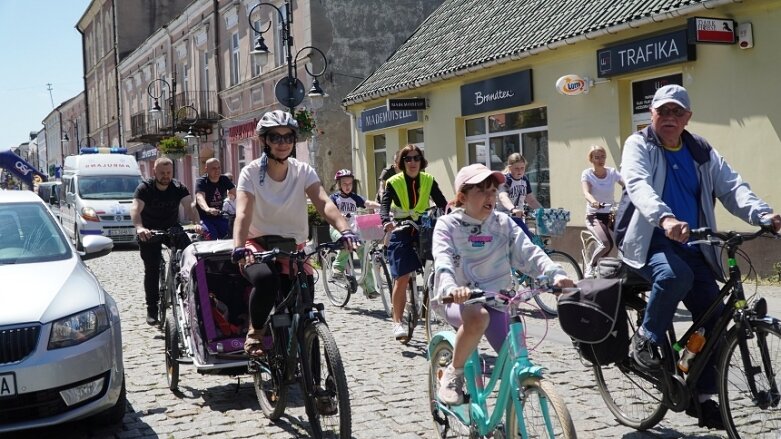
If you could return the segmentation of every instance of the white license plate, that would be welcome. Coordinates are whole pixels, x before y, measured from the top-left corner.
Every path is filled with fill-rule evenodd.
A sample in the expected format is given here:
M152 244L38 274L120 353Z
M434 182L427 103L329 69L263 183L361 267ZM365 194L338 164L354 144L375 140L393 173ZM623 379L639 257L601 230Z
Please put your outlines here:
M119 236L132 235L134 232L133 228L120 228L116 229L107 229L108 233L108 236Z
M0 375L0 398L11 396L15 396L17 393L15 378L15 375L12 373L5 373Z

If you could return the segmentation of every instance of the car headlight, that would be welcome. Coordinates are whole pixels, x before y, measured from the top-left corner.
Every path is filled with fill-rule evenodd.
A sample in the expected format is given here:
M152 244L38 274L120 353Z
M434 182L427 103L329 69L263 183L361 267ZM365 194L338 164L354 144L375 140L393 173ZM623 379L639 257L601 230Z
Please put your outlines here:
M96 212L93 208L89 207L83 207L81 210L81 216L84 220L88 221L99 222L100 220Z
M48 345L48 349L56 349L76 345L84 342L94 337L109 328L109 321L107 311L104 305L100 306L63 318L53 322L51 333Z

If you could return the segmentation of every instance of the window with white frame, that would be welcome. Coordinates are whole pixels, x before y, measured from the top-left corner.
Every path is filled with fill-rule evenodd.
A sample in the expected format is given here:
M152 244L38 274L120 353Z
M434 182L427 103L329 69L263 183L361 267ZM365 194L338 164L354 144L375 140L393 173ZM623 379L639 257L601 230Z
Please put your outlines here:
M504 171L509 154L521 153L527 161L526 176L530 179L533 193L543 206L550 207L550 186L548 145L547 108L542 107L528 110L494 114L465 120L465 132L468 164L481 163L494 170Z
M200 88L204 91L209 91L209 58L208 51L204 51L201 60L201 83Z
M231 39L231 48L230 71L230 85L233 86L239 84L240 53L239 46L239 36L238 32L232 34Z

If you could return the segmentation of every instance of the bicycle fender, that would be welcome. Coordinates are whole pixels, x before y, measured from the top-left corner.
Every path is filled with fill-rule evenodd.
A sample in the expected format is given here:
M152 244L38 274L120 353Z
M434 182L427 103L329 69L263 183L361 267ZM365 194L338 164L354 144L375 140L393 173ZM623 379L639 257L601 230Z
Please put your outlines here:
M427 353L427 359L430 360L429 353L434 349L436 345L442 341L447 341L451 346L455 346L456 333L452 331L442 331L435 334L430 341L428 346Z

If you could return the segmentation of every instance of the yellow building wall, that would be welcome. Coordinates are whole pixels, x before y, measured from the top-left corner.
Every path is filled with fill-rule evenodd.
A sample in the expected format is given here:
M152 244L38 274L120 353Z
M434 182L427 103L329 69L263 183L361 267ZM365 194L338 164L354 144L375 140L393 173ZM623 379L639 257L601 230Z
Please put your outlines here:
M551 206L568 208L573 214L570 226L583 226L585 205L580 183L581 171L590 166L585 157L588 147L593 144L603 145L608 150L608 166L619 167L623 142L632 131L631 85L633 81L680 73L691 97L693 113L688 129L706 138L751 185L753 190L772 205L781 206L781 195L777 189L778 168L781 163L781 94L776 84L781 65L781 52L776 48L781 39L781 1L753 2L701 12L699 16L733 18L739 23L753 23L754 48L742 50L736 45L697 44L695 61L625 74L608 80L596 78L596 50L618 43L682 29L686 26L686 16L567 46L450 79L434 87L427 86L392 97L427 97L430 109L420 112L425 134L425 154L429 162L428 172L434 175L448 199L453 195L452 182L459 168L466 165L464 119L460 115L460 86L528 68L532 69L534 99L531 105L498 111L506 112L547 106L551 195ZM406 144L406 129L421 126L417 123L368 133L355 132L359 143L355 156L356 161L366 160L372 153L370 136L381 133L386 135L388 161L392 159L395 146ZM554 85L557 79L566 74L588 76L596 81L587 95L567 96L558 93ZM719 209L717 215L720 229L751 230L750 226ZM348 110L360 118L360 112L386 103L380 100L351 106ZM377 176L365 174L363 181L375 180ZM372 165L364 168L367 173L374 174Z

